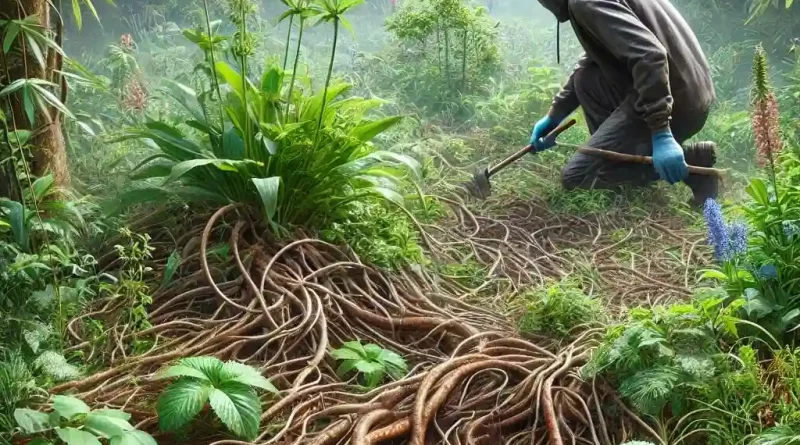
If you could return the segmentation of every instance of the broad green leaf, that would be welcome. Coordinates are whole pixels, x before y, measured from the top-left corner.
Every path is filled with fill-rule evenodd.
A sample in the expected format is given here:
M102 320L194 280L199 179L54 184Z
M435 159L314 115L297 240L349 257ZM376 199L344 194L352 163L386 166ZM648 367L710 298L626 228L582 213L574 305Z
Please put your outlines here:
M57 428L56 432L59 438L68 445L101 445L101 442L91 433L70 427L68 428Z
M80 399L71 396L55 395L52 398L54 411L64 418L68 420L74 416L80 414L88 414L90 411L90 407Z
M363 346L360 341L349 341L351 342L346 342L343 344L343 348L351 349L352 350L358 353L361 358L366 357L367 354Z
M220 76L221 80L230 85L240 100L244 100L244 92L243 83L244 81L240 73L236 72L231 66L224 62L221 61L216 63L215 67L218 75Z
M9 139L15 147L24 147L29 141L32 135L32 133L28 130L16 130L8 133L8 137Z
M168 259L165 269L164 276L162 282L162 286L169 284L178 268L181 262L181 256L179 250L174 250Z
M383 349L378 359L386 364L391 368L393 367L400 371L404 372L407 371L407 365L404 359L398 354L394 352L389 350Z
M405 207L405 201L402 195L393 190L387 188L381 187L373 187L372 190L379 196L401 207Z
M277 388L265 377L256 369L248 365L233 361L229 361L224 364L223 371L228 374L227 379L265 390L274 393L278 392Z
M781 321L784 325L788 325L790 323L799 316L800 316L800 309L793 309L782 316Z
M42 177L38 178L34 182L32 186L34 192L34 196L38 199L40 199L44 197L54 184L54 178L52 174L49 174Z
M379 358L380 355L383 350L380 346L371 343L364 346L364 349L366 353L366 357L370 360L373 361Z
M339 377L344 377L356 368L356 364L359 360L346 360L341 363L336 372Z
M260 402L255 392L248 386L242 383L229 381L222 384L212 392L209 399L212 409L229 430L239 437L246 440L254 440L258 435L261 412Z
M252 181L256 187L264 207L265 217L271 222L277 210L281 178L279 177L271 177L269 178L253 178Z
M5 33L3 40L3 50L4 54L8 54L11 48L11 46L16 39L21 29L19 25L13 20L7 22L6 26Z
M262 92L268 96L268 98L280 98L284 75L280 67L273 63L265 72L262 77Z
M0 207L5 208L8 213L6 219L9 224L10 224L14 240L23 250L27 251L29 247L29 228L26 221L27 219L27 212L21 203L3 198L0 198Z
M214 158L196 159L180 162L173 167L169 176L166 180L165 184L175 181L195 168L213 164L219 164L225 161L223 160Z
M244 141L240 135L237 132L235 128L230 128L224 133L220 152L217 156L225 158L239 160L244 158L245 154L245 146Z
M131 414L125 412L120 410L108 409L100 409L91 411L92 414L97 414L102 415L108 417L112 417L128 421L131 419Z
M791 8L792 5L794 0L786 0L785 3L785 8L787 9Z
M149 164L140 170L134 169L134 173L131 175L131 179L136 180L140 180L154 178L167 177L171 173L172 169L176 164L172 161L166 160L161 160Z
M363 359L362 355L355 351L351 349L345 348L339 348L341 349L336 349L331 352L332 357L337 360L359 360Z
M753 179L750 183L746 189L747 193L759 204L763 206L769 206L770 202L769 199L769 195L765 183L760 179Z
M710 269L702 271L701 279L715 279L723 281L727 281L728 277L722 271Z
M208 401L209 395L213 389L208 382L195 379L179 379L164 390L157 401L157 411L159 418L159 427L164 431L175 431L192 421L200 412Z
M126 432L126 433L121 436L112 437L110 441L110 445L157 445L157 443L147 432L136 430Z
M19 408L14 411L14 417L18 425L23 431L26 434L30 434L40 432L50 428L49 416L48 414L33 410L24 408Z
M127 420L112 416L108 416L101 413L94 412L90 412L86 418L85 427L101 437L108 438L121 435L128 431L135 429Z
M173 365L156 374L155 379L166 379L178 377L191 377L210 382L209 377L202 371L193 367L180 364Z
M363 373L368 374L378 372L384 371L384 366L378 363L375 363L364 360L360 360L355 363L356 369Z

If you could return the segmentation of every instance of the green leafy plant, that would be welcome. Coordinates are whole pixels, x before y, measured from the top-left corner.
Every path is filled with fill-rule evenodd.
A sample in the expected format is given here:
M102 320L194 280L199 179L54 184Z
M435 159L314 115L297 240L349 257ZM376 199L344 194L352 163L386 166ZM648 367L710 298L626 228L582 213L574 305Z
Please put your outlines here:
M424 253L419 243L419 234L414 226L412 226L406 214L396 210L388 209L378 203L366 201L352 203L342 209L343 215L321 232L322 239L334 243L348 246L354 250L364 262L385 268L395 269L412 264L421 264L425 262Z
M387 376L396 379L402 378L408 370L405 360L395 352L383 348L375 344L363 344L359 341L352 341L343 344L341 348L333 350L331 354L333 358L340 362L337 372L340 376L344 376L354 371L361 377L359 381L367 388L374 388Z
M593 355L590 361L582 370L582 374L588 378L597 375L602 375L612 382L622 395L640 412L658 417L667 406L673 415L679 416L690 411L685 401L697 394L697 389L718 373L716 358L724 353L724 345L732 343L738 336L737 319L736 315L743 302L726 306L724 292L717 290L703 290L689 303L657 308L631 310L631 319L626 323L609 329L606 339Z
M119 301L122 308L122 314L119 318L123 319L127 329L136 332L150 327L147 314L147 306L152 303L152 298L149 294L149 286L144 282L152 269L145 264L152 256L152 251L156 249L150 246L150 235L134 233L129 228L121 228L119 232L122 238L122 243L116 244L114 248L121 263L119 275L119 279L112 283L102 283L99 289L103 296Z
M131 415L122 411L110 409L103 409L93 410L81 400L70 396L57 395L52 397L52 414L25 408L16 409L14 416L21 431L27 436L33 436L32 444L43 445L58 443L63 443L67 445L101 445L101 439L106 440L112 445L156 445L156 441L148 433L135 429L129 422Z
M257 437L262 409L256 390L260 389L272 393L278 392L272 383L253 367L234 361L223 362L214 357L190 357L182 359L158 373L157 377L161 379L178 378L159 397L157 404L160 428L165 431L176 431L193 421L208 404L221 422L236 436L246 440L252 440Z
M549 284L545 287L532 290L519 296L524 308L518 323L519 329L524 333L538 334L542 333L553 334L562 338L569 336L572 329L578 326L602 321L604 317L603 306L597 299L587 296L576 282L564 281Z
M221 128L209 114L204 104L208 96L184 86L177 87L174 94L191 115L183 121L193 130L189 132L162 121L147 121L140 127L130 129L121 140L133 139L142 140L158 149L159 153L143 161L135 170L134 179L165 178L170 187L153 187L129 191L119 201L128 204L177 196L187 200L218 204L243 203L259 208L265 220L277 229L285 229L301 221L311 228L325 225L340 207L354 201L376 198L399 205L405 201L399 192L418 166L413 159L394 153L376 150L370 140L402 119L396 116L375 120L366 118L365 114L383 102L375 99L341 98L351 87L346 84L336 84L315 95L293 94L288 105L284 103L285 74L276 61L269 61L257 86L226 63L217 61L213 73L227 93L222 104L225 120Z

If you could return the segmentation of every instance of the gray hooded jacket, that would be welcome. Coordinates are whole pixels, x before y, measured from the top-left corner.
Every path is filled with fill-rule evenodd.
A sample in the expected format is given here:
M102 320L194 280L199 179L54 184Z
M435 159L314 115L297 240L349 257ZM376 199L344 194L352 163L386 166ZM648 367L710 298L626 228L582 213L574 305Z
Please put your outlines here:
M578 62L576 72L592 62L599 66L605 78L633 96L631 112L645 120L652 131L667 128L673 114L689 117L697 112L707 112L716 97L708 63L693 32L679 13L668 0L539 0L541 4L553 13L560 22L570 21L585 53ZM575 73L554 100L550 115L566 116L579 107L573 84Z

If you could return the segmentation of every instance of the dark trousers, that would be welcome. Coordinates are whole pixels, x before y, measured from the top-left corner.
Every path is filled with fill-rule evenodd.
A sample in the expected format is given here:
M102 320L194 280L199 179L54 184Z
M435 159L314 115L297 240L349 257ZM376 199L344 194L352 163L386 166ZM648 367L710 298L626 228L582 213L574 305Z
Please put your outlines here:
M633 111L633 104L636 99L635 92L621 90L618 86L607 81L598 65L590 64L577 73L574 79L574 87L591 134L587 146L622 153L648 156L652 155L652 133L643 119L636 117ZM623 186L644 186L659 179L654 167L650 165L614 161L586 154L576 153L565 167L562 176L563 186L568 189L581 188L614 189ZM708 110L697 110L675 104L670 126L674 136L679 144L692 137L702 129L708 117ZM691 187L699 180L691 174L684 182ZM679 111L686 108L691 111Z

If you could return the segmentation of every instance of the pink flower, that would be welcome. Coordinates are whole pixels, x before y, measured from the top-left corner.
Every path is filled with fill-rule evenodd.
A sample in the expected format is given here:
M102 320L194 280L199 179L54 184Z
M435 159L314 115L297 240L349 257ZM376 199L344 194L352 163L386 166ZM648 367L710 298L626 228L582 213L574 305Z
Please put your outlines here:
M762 98L755 100L752 116L752 124L757 148L759 165L763 166L775 158L782 148L782 143L779 126L779 114L777 102L774 94L770 91Z

